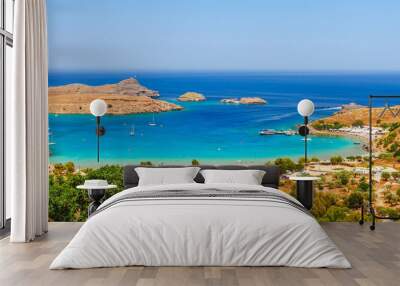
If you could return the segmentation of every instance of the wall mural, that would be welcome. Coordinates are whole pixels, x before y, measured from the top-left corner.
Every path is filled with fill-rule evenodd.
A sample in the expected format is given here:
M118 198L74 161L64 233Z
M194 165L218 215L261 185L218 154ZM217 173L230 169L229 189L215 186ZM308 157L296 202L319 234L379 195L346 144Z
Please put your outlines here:
M59 0L48 2L49 24L49 104L50 218L54 220L86 220L87 197L85 193L76 192L75 187L87 178L104 178L122 188L122 165L129 163L152 165L241 164L245 165L275 163L287 174L304 170L304 138L296 132L303 119L297 112L297 103L304 98L312 99L316 108L310 119L311 136L307 139L310 162L307 167L307 173L321 178L316 184L316 194L312 212L319 219L325 221L358 221L360 203L367 195L367 165L368 115L366 107L369 94L400 94L400 74L395 72L369 72L376 69L392 69L390 58L383 57L381 66L371 61L367 68L334 45L341 42L341 35L333 35L331 46L324 46L324 52L312 49L307 43L311 40L307 30L311 26L295 27L291 23L279 28L272 18L260 14L260 10L293 15L293 11L271 7L263 1L255 1L249 15L241 15L241 4L234 4L227 12L209 3L185 5L174 2L168 6L164 3L137 3L133 1L122 1L117 6L111 1L92 1L83 1L78 10L72 2ZM373 120L375 160L374 170L376 206L381 213L400 216L400 172L400 117L389 117L390 110L382 118ZM103 99L107 104L107 113L100 119L106 133L100 139L100 159L97 163L96 119L90 112L90 103L96 99ZM283 176L281 189L293 194L296 184ZM301 29L305 39L296 48L287 43L298 33ZM312 26L317 36L314 40L324 45L323 29ZM386 102L376 102L375 114L383 112ZM364 52L372 58L376 50L365 48ZM286 35L275 32L286 29ZM326 15L335 12L323 10ZM329 59L320 56L331 54ZM361 70L341 72L336 70Z

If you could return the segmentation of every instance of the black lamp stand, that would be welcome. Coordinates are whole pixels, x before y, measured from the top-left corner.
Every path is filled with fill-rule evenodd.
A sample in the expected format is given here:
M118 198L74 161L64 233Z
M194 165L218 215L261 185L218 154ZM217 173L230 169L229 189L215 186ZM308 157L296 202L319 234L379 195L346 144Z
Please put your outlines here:
M296 180L297 187L296 190L297 194L297 198L309 211L312 207L313 203L313 180L306 179L302 178ZM306 170L308 159L308 144L307 140L309 133L308 123L309 119L307 115L304 118L304 125L300 126L298 130L299 134L304 137L304 171Z
M308 148L307 143L308 145L307 138L309 137L307 137L309 133L308 122L309 121L308 116L305 116L304 119L304 125L300 126L298 130L299 134L304 137L304 142L305 140L304 147L304 151L305 167L306 165L308 160L307 159L308 154L307 150Z
M105 133L105 129L104 127L100 125L100 116L96 116L96 127L97 145L97 162L101 161L100 160L100 137L104 135Z
M305 155L305 161L304 163L306 168L307 160L307 154L308 156L307 147L308 147L307 144L307 137L309 133L309 130L307 126L308 124L308 116L305 116L304 119L305 132L304 136L305 144L304 143L305 147L304 153Z

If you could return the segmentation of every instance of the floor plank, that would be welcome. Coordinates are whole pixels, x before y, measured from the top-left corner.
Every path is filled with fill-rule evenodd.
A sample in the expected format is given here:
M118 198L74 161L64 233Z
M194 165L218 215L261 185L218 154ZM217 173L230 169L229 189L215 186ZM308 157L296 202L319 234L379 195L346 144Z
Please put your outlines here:
M182 286L186 285L201 286L217 286L221 285L234 286L298 285L311 286L327 285L384 286L399 285L400 261L400 224L392 222L378 223L376 232L371 232L367 226L361 226L351 223L326 223L322 225L332 239L345 254L352 264L353 268L348 270L338 269L314 269L279 267L127 267L77 270L64 270L52 271L48 270L50 263L80 228L82 223L50 223L49 233L29 244L10 244L7 238L0 240L0 285L4 286L33 285L64 285L68 286L77 285L113 285L160 286Z

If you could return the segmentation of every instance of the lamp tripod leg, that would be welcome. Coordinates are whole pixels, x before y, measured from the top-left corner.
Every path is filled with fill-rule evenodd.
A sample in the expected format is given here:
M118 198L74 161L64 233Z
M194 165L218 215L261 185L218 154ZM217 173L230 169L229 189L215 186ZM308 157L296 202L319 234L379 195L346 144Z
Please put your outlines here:
M371 204L370 208L370 212L372 216L372 224L370 226L370 230L375 230L376 218L375 210Z
M359 221L359 224L362 225L364 224L364 200L361 205L361 217Z

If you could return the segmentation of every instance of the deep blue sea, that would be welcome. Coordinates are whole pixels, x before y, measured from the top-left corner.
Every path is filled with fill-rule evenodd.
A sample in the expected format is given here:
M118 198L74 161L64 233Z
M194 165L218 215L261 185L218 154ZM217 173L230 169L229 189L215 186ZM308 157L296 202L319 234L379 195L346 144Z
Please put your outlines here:
M340 73L270 72L192 73L154 72L94 73L50 72L49 77L49 85L54 86L72 83L95 85L114 83L133 76L144 86L159 91L161 99L176 103L177 97L188 91L200 92L207 97L207 101L194 103L177 103L184 106L184 111L159 113L155 115L156 126L147 125L152 119L153 114L117 115L107 115L101 120L107 132L101 139L101 163L137 163L144 160L160 163L174 163L189 164L193 158L203 163L240 163L247 164L264 162L279 157L297 158L303 156L303 142L299 136L258 136L258 130L269 128L276 129L289 129L302 122L296 108L298 101L304 98L313 100L317 108L311 120L330 115L341 105L351 102L367 104L369 94L400 94L400 73ZM95 118L90 115L59 115L49 114L49 123L52 134L50 140L55 143L51 148L52 154L50 162L61 162L72 161L81 166L96 164L96 151ZM313 137L309 144L309 155L325 158L335 155L362 154L361 146L354 144L354 139L335 137ZM262 97L268 101L268 105L225 105L218 102L224 97ZM135 125L135 136L130 136L130 128Z

